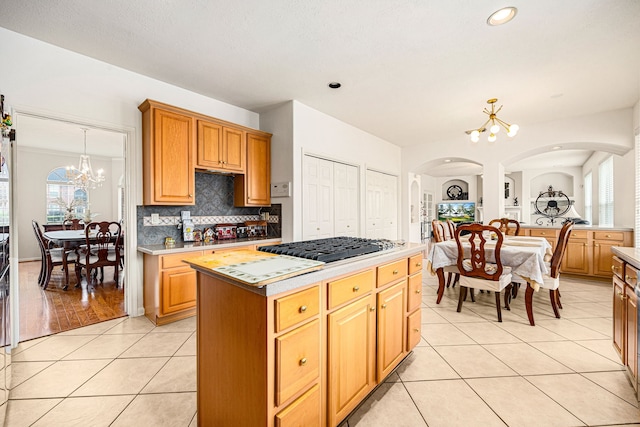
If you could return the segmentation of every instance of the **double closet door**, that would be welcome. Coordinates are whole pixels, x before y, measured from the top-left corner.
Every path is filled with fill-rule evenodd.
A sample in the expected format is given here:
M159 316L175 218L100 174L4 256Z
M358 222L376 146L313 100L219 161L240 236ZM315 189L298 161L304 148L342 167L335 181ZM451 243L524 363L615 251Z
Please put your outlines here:
M307 155L303 155L303 240L317 239L338 236L348 236L355 237L359 235L359 169L355 166Z

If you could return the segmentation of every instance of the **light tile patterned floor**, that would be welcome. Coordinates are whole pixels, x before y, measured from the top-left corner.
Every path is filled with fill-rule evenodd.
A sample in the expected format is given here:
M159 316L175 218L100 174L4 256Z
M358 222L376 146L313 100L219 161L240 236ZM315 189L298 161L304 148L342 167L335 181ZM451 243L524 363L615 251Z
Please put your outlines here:
M564 307L562 320L554 318L545 292L535 294L536 327L528 326L522 292L512 303L512 311L503 310L503 323L497 323L494 296L479 295L476 303L466 302L461 313L456 313L457 289L448 289L441 304L435 305L436 279L425 273L423 305L423 339L415 350L388 379L343 423L342 427L497 426L588 426L615 425L640 426L640 415L633 392L611 344L611 288L609 283L563 277L561 288ZM196 426L195 317L157 328L144 317L118 319L23 343L13 352L12 389L7 410L7 426Z

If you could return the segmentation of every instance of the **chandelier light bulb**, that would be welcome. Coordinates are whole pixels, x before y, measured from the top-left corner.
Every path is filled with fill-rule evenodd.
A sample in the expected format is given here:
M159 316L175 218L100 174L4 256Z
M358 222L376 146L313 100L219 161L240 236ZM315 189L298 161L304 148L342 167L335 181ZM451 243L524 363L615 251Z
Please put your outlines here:
M491 142L495 142L496 140L497 139L495 134L491 133L488 138L488 141Z
M471 140L474 144L475 143L479 142L479 136L475 136L473 135L471 136Z
M510 137L512 137L516 135L519 129L519 127L517 124L513 124L509 127L507 135Z
M493 134L497 134L500 130L500 126L497 124L493 124L490 128L490 132Z

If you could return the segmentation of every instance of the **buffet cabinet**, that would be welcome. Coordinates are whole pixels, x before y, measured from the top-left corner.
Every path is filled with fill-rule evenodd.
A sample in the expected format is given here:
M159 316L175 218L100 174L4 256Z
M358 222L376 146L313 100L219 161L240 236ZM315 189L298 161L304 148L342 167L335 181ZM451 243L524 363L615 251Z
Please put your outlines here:
M195 171L217 173L234 174L234 205L239 206L270 206L270 150L271 134L147 99L138 107L142 114L143 162L143 205L195 205Z
M422 279L422 254L418 254L272 296L266 297L202 272L198 272L197 300L198 408L198 425L233 425L258 427L337 426L391 373L420 340L420 314Z
M638 282L638 269L617 257L613 256L611 269L613 273L613 346L625 367L636 392L638 384L638 304L635 288Z
M569 238L561 267L561 272L573 274L609 278L613 277L611 268L613 255L611 248L615 246L628 247L633 245L633 231L580 229L574 227ZM530 228L522 227L519 234L546 238L554 249L559 230L551 228Z

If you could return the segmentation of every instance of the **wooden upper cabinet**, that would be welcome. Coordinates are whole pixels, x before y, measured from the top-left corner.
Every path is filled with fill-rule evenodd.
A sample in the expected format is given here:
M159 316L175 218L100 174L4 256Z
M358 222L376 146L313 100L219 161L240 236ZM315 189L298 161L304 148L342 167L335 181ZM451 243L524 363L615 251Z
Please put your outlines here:
M143 113L143 205L194 205L195 201L194 134L194 118L166 105L147 100L138 107Z
M238 207L247 206L270 206L270 189L271 183L270 160L270 148L271 144L270 135L246 132L246 151L247 165L245 175L237 175L234 179L234 205Z
M245 174L246 155L245 132L241 130L227 127L211 122L202 120L198 120L197 137L197 153L196 168Z

